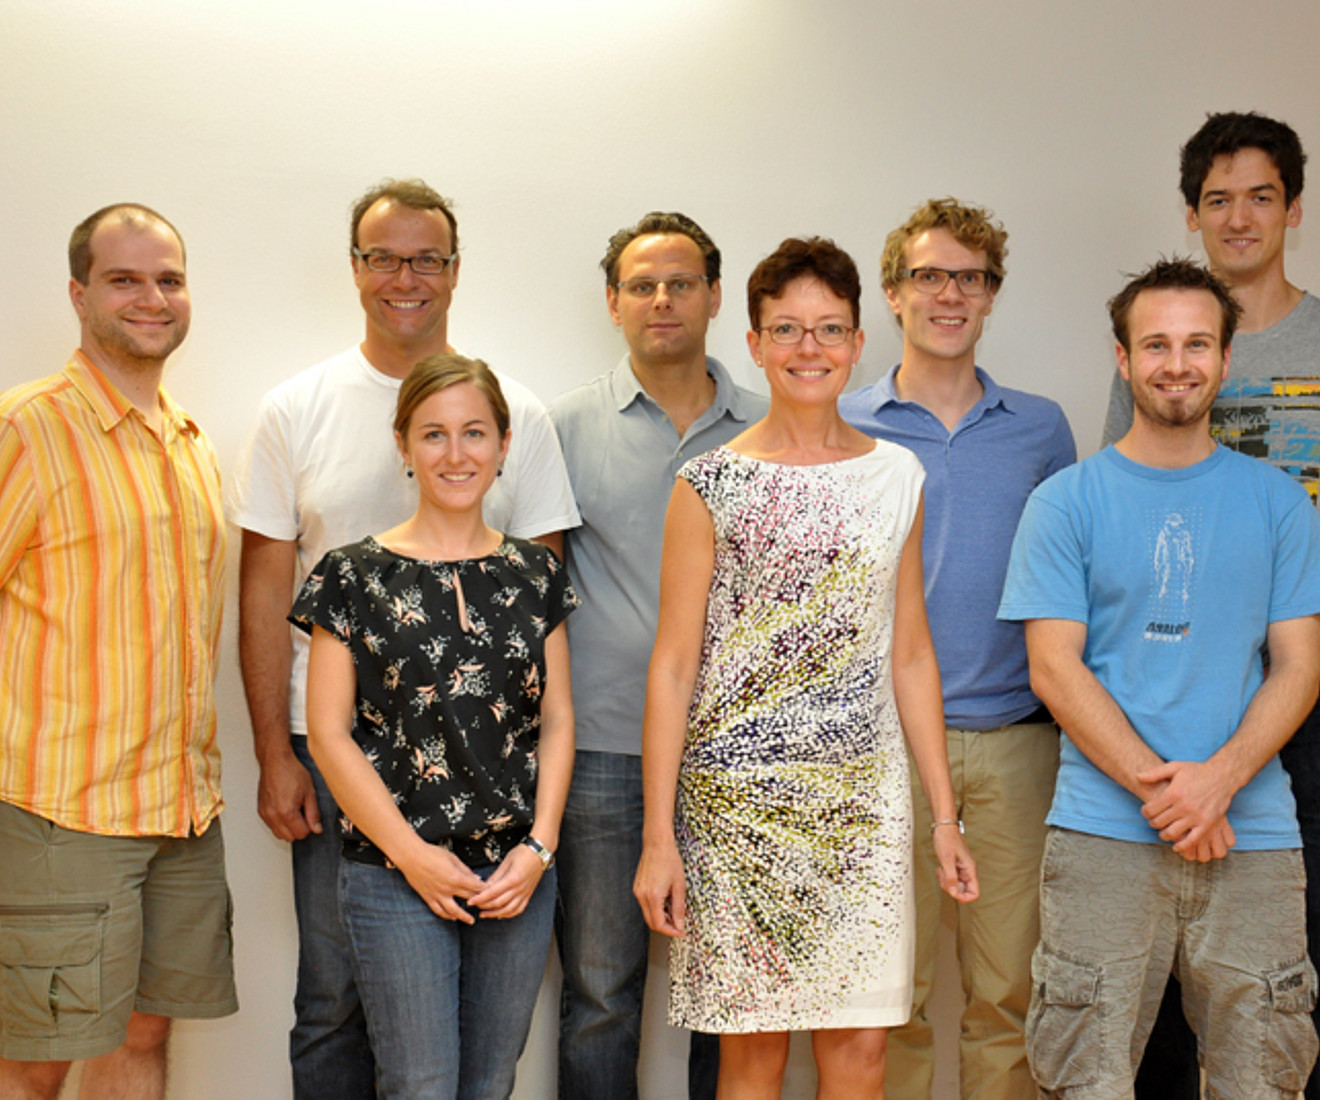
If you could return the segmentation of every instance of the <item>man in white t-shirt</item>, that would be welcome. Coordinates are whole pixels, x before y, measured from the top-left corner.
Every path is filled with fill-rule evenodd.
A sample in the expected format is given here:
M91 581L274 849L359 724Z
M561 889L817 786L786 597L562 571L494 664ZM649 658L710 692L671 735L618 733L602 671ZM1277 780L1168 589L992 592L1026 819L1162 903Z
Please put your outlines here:
M358 199L351 216L352 269L367 323L364 342L286 381L266 395L231 482L227 512L242 532L240 587L240 659L260 771L258 812L277 838L291 841L300 946L295 1025L289 1038L295 1100L373 1100L376 1094L372 1059L337 903L339 848L333 824L337 809L305 747L306 640L285 622L296 585L328 550L394 526L412 513L417 495L394 446L392 423L398 387L413 365L429 355L450 351L446 319L460 268L456 220L448 202L421 180L386 181ZM512 439L507 461L483 505L487 522L510 535L537 538L560 552L563 530L580 522L554 430L538 399L520 383L499 374L511 415Z

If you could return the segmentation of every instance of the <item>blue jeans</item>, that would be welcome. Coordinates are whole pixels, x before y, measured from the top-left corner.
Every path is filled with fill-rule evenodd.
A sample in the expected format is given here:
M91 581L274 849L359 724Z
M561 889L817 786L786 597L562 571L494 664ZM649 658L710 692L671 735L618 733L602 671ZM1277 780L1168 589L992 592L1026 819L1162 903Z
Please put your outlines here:
M517 1062L525 1044L550 947L554 915L555 869L546 872L522 914L510 920L481 919L469 925L435 916L398 870L342 860L340 870L340 903L377 1066L381 1100L506 1100L513 1091ZM491 866L476 870L484 879L496 869Z
M559 892L556 926L563 977L560 1018L558 1095L563 1100L637 1100L637 1068L650 934L631 889L641 851L643 812L640 756L579 750L562 825L558 852ZM718 1038L694 1033L689 1062L689 1093L691 1100L713 1100L718 1063Z
M299 933L299 957L295 1003L295 1022L289 1044L295 1100L375 1100L375 1066L368 1039L366 1023L353 975L349 943L340 920L338 897L340 845L337 823L339 811L301 735L290 738L295 755L308 769L314 781L324 831L292 843L295 906Z

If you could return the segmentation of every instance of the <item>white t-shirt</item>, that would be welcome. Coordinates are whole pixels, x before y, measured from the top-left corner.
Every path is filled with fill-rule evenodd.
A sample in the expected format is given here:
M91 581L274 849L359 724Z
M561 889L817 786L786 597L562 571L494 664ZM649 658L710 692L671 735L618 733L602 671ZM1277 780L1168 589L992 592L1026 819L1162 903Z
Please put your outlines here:
M226 500L226 517L239 527L270 538L298 542L298 583L327 551L394 527L414 513L417 496L416 483L407 478L393 435L393 421L400 380L380 373L356 346L282 383L266 395L230 480ZM577 526L580 521L554 429L539 400L525 386L496 371L510 410L511 442L504 469L484 498L483 511L487 524L514 537L530 537ZM293 630L294 657L290 688L290 724L292 733L305 734L305 691L308 638Z

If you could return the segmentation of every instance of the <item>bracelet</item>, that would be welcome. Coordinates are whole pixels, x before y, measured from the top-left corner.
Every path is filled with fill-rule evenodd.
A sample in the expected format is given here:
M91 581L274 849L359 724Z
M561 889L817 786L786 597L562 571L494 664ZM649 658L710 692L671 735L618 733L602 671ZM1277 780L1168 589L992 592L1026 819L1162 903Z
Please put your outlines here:
M960 819L942 819L933 822L930 827L932 835L937 827L948 825L956 825L960 834L965 834L964 822Z
M534 837L529 834L520 843L529 848L537 857L541 861L543 870L548 870L555 862L555 854Z

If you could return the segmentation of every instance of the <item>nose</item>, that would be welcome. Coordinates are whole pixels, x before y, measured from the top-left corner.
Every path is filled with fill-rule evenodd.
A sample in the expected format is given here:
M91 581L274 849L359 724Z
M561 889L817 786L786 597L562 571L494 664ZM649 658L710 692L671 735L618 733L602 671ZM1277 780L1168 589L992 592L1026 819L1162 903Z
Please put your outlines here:
M950 276L940 291L936 296L937 300L956 300L965 299L965 296L961 288L958 284L956 277Z
M815 333L814 329L808 329L803 332L802 338L799 342L798 348L799 354L817 355L821 353L822 346L817 339Z
M657 282L653 302L653 308L660 309L673 309L673 301L669 293L668 283L661 281Z
M137 302L140 307L158 310L166 308L167 304L167 299L158 282L152 278L146 278L139 283Z
M1251 202L1250 197L1244 196L1230 202L1229 209L1229 225L1235 227L1240 227L1248 225Z
M407 288L415 285L417 278L410 263L405 262L400 264L399 270L391 274L391 284L401 286Z

